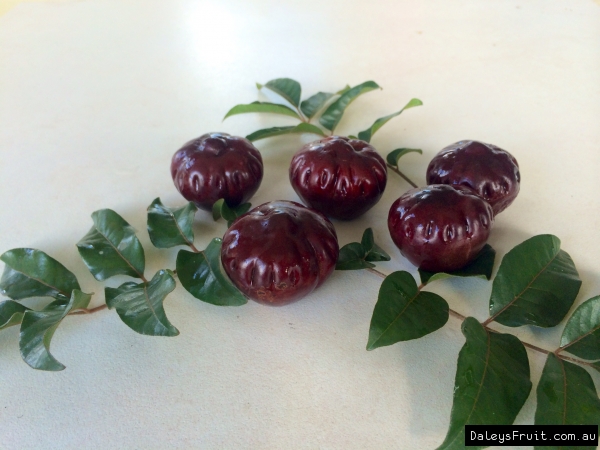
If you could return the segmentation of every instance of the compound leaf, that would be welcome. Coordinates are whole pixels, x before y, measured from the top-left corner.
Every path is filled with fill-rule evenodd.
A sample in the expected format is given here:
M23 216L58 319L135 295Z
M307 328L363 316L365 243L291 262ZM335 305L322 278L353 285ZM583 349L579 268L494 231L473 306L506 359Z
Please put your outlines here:
M353 242L345 245L340 249L338 259L336 265L335 270L357 270L375 267L375 264L365 261L366 253L362 243Z
M593 360L600 360L600 296L596 296L582 303L575 311L568 320L563 332L561 339L561 348L571 353L584 359Z
M92 215L94 225L86 235L77 244L78 250L85 264L96 279L101 281L116 275L127 275L137 278L143 278L145 263L144 251L132 227L117 213L109 209L95 211Z
M569 362L562 360L551 352L547 358L537 389L537 407L535 415L535 425L600 425L600 402L592 378L585 369ZM596 448L596 444L588 447L567 447L571 449L578 448Z
M0 330L7 328L14 325L20 324L26 311L31 310L20 303L12 300L7 300L0 303Z
M371 320L367 350L371 350L382 346L391 345L397 342L419 338L439 329L446 323L449 317L449 307L446 301L438 295L430 292L419 291L414 278L407 271L398 271L386 276L380 288L378 298Z
M247 299L233 284L222 270L220 256L222 240L215 237L203 252L195 253L184 250L179 251L176 262L177 273L183 287L196 298L208 303L220 306L239 306L247 303Z
M151 241L156 248L168 248L180 245L185 245L189 246L193 245L194 235L192 227L197 208L194 203L190 202L182 208L176 209L172 209L163 205L160 198L156 198L147 209L148 213L147 224L148 231Z
M438 450L456 450L465 448L465 425L508 425L512 424L529 395L532 386L528 358L523 344L513 335L494 332L486 329L474 318L468 317L463 321L462 332L467 340L459 354L456 373L453 403L448 434Z
M59 262L40 250L28 248L17 248L4 252L0 258L6 265L0 281L0 292L14 300L18 300L31 297L52 297L56 299L61 299L66 303L70 297L73 289L80 289L80 286L74 274L67 269Z
M258 130L246 136L246 138L252 142L262 139L281 135L299 133L312 133L321 136L325 136L324 132L318 127L314 125L306 123L301 123L295 126L285 126L275 127Z
M393 166L398 166L399 161L401 157L409 153L413 152L421 154L423 153L421 149L403 148L399 148L390 152L386 157L387 163Z
M367 228L364 232L361 240L361 244L365 251L365 261L369 261L371 262L378 261L389 261L391 258L385 251L374 242L374 237L372 228Z
M228 111L223 120L234 115L248 113L270 113L290 116L299 119L301 118L296 111L284 105L266 102L257 102L259 101L248 104L241 104L235 106Z
M487 243L482 249L475 259L466 266L458 270L450 272L431 272L419 269L420 278L423 284L427 284L433 281L453 277L475 277L490 280L492 274L496 251Z
M578 294L581 283L578 273L570 256L560 248L560 239L551 235L537 235L516 246L505 255L493 283L489 306L491 316L495 321L504 325L514 327L528 324L543 327L552 327L557 325L568 312Z
M176 283L169 270L160 270L148 283L139 283L127 282L117 288L105 288L105 294L106 302L109 308L115 309L121 320L133 330L143 335L158 336L175 336L180 333L170 322L166 315L163 304L167 295L175 289Z
M309 119L315 116L315 115L325 104L329 99L335 95L330 93L318 92L318 93L301 102L300 108L304 115Z
M365 130L358 133L358 139L369 142L374 134L384 125L390 120L395 117L401 114L405 110L414 107L423 105L422 101L418 99L413 98L399 111L386 116L380 118L375 121L370 127Z
M269 81L264 85L257 84L257 87L260 86L259 89L265 87L271 90L279 95L292 104L297 107L300 103L301 91L301 85L296 81L292 79L288 78L280 78Z
M367 81L348 90L342 93L340 97L329 106L322 115L319 120L322 126L331 131L335 129L349 104L359 96L367 92L380 88L378 84L373 81Z
M68 315L70 311L87 307L91 298L91 294L87 294L75 289L72 293L68 303L63 303L62 300L56 300L40 311L29 310L24 312L20 330L20 339L19 343L21 355L24 361L31 367L35 369L51 371L57 371L62 370L66 367L55 359L49 350L52 337L61 321Z

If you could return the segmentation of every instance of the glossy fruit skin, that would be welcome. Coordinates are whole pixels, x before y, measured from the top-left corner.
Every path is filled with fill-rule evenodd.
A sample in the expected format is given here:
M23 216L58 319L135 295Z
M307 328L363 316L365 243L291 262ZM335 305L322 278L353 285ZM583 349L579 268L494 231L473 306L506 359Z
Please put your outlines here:
M463 140L442 149L432 160L427 169L427 184L444 184L464 186L472 190L491 205L496 215L510 205L516 197L520 189L520 175L518 163L510 153L494 145L470 140Z
M413 189L405 193L392 204L388 217L388 227L393 241L407 259L418 268L433 272L458 270L470 262L480 251L487 241L494 219L492 208L488 203L469 190L460 186L454 187L447 185L432 185L424 188Z
M221 253L222 264L228 276L241 292L251 299L260 303L277 306L284 305L306 296L323 283L333 271L339 254L339 249L336 232L330 221L323 215L296 202L284 201L273 201L259 206L235 220L224 236Z
M258 150L247 139L226 134L214 132L205 134L188 142L174 154L171 164L171 173L175 186L184 198L195 203L199 208L209 211L217 200L224 198L229 206L236 206L247 201L255 194L259 187L263 176L263 165L262 158Z
M372 146L365 141L337 136L332 136L305 145L294 156L290 166L289 175L292 186L298 195L305 204L333 218L344 220L351 220L365 213L379 201L384 191L387 180L387 172L385 162Z

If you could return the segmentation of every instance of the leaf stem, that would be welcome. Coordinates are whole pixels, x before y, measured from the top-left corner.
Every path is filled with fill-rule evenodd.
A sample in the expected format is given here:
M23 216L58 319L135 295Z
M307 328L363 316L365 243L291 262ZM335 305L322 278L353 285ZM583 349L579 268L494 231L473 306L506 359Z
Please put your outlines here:
M107 304L103 304L96 307L87 309L78 309L71 312L67 315L74 315L91 314L102 310L106 308L107 308Z
M414 188L418 188L418 186L411 180L399 170L397 166L394 166L388 163L387 162L386 166L396 173L406 181Z
M559 354L565 347L561 347L553 352L534 345L527 342L521 341L524 346L537 352L548 355L548 354L553 353L560 359L572 362L581 365L593 367L593 364L582 360ZM461 320L465 320L466 316L449 308L449 314L452 316ZM380 277L385 279L387 275L374 268L367 268L366 270ZM498 331L493 329L488 326L490 319L489 319L482 323L485 329L492 332L498 333ZM418 290L420 291L426 286L423 283L418 286Z

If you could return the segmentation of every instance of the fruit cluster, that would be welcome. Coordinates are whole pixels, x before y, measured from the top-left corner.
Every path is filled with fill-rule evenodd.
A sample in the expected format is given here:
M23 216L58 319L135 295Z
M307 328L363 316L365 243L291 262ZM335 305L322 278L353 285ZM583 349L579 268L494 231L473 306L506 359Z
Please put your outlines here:
M351 220L365 213L379 201L386 187L387 173L385 161L370 144L362 140L338 136L331 136L305 145L293 156L289 171L290 183L307 207L291 201L274 201L258 206L235 220L224 235L221 257L225 272L242 293L259 302L274 305L282 305L303 297L321 284L334 270L339 251L335 229L327 217L343 220ZM495 146L475 141L460 141L445 148L434 157L427 169L427 187L409 190L394 202L389 210L388 227L393 241L408 260L421 269L434 272L459 270L476 257L487 241L495 216L512 203L519 191L520 176L517 161L507 152ZM217 200L224 199L227 205L234 207L246 202L258 189L264 175L261 155L249 140L224 133L209 133L187 143L172 156L171 171L174 182L181 195L208 211Z

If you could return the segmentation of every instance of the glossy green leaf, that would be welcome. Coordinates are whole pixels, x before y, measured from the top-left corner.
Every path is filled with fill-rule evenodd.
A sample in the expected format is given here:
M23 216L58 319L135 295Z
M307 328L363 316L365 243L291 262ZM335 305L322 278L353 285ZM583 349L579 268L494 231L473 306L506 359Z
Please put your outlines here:
M401 157L409 153L415 152L421 154L423 153L421 149L403 148L398 148L389 153L386 158L387 163L393 166L398 166L399 161Z
M554 327L561 321L570 309L578 293L581 283L578 273L570 256L560 248L560 239L551 235L537 235L516 246L505 255L493 283L489 307L491 316L495 321L504 325L514 327L528 324L543 327Z
M52 337L61 321L67 316L70 311L87 307L92 296L75 289L73 291L68 303L64 304L60 299L53 302L41 311L36 311L30 310L25 312L22 321L20 332L20 341L19 343L22 359L30 366L35 369L51 371L57 371L62 370L66 367L55 359L49 350Z
M246 136L246 138L252 142L262 139L281 135L299 133L309 133L321 136L325 136L324 132L318 127L314 125L306 123L301 123L295 126L289 126L275 127L258 130Z
M94 225L86 235L77 244L79 252L85 264L96 279L101 281L116 275L127 275L137 278L143 278L145 263L144 251L133 229L120 215L109 209L95 211L92 215Z
M367 349L369 350L403 341L419 338L428 334L444 326L449 317L449 307L446 301L435 293L419 291L413 276L404 271L397 271L387 276L381 285L371 321Z
M220 306L239 306L248 302L243 295L232 283L224 272L221 266L220 255L222 240L215 237L203 252L194 253L182 250L177 255L176 265L178 277L183 287L195 297L205 302Z
M259 89L265 87L271 90L276 93L295 106L298 106L300 102L301 92L301 85L296 81L292 79L288 78L279 78L269 81L263 85L257 83L257 87L260 86Z
M561 348L572 354L588 360L600 360L600 296L596 296L582 303L575 311L568 320L563 332L561 339Z
M70 297L73 289L81 289L74 274L67 269L60 263L42 251L29 248L17 248L8 251L1 255L0 259L6 264L0 282L0 293L14 300L18 300L31 297L52 297L56 299L61 299L66 303Z
M347 84L345 87L335 93L335 95L342 95L349 91L351 88L351 86Z
M230 227L235 219L244 214L251 208L251 203L244 203L235 207L228 206L224 199L220 199L213 204L212 211L212 215L214 220L216 221L222 218L226 220Z
M192 227L197 207L191 202L179 209L172 209L164 206L159 198L156 198L148 208L147 227L151 241L156 248L168 248L180 245L185 245L189 246L193 245L194 235Z
M161 270L147 283L125 283L118 288L105 288L106 303L110 309L115 309L123 322L133 330L143 335L158 336L176 336L180 333L169 321L165 312L163 303L167 295L175 289L176 283L170 272L166 270Z
M537 389L537 407L535 415L535 425L600 425L600 402L592 378L586 370L574 364L560 359L551 352L547 358ZM552 447L558 449L581 449L596 448L596 445L586 447L580 446ZM538 447L546 449L550 447Z
M7 300L0 303L0 330L7 328L11 326L20 324L26 311L31 310L20 303L12 300Z
M371 140L373 135L384 125L390 120L395 117L401 114L405 110L413 107L420 106L423 104L421 100L413 98L399 111L383 117L376 120L370 127L363 131L359 132L358 139L368 142Z
M364 232L361 241L361 243L365 251L365 260L373 262L378 261L389 261L391 258L385 251L374 242L373 232L372 228L367 228Z
M334 96L334 94L322 92L318 92L318 93L301 102L300 108L304 115L309 119L313 118L318 111L321 110L329 99Z
M513 335L493 332L484 328L476 319L470 317L465 319L462 325L462 331L467 341L459 352L450 424L446 438L438 450L456 450L465 448L465 425L508 425L512 424L529 395L531 387L529 362L526 351L522 343Z
M301 118L296 111L284 105L265 102L252 102L254 103L236 105L228 111L223 120L234 115L248 113L270 113L290 116L299 119Z
M355 242L344 245L340 250L335 270L357 270L375 267L375 264L365 261L366 253L364 247L359 243Z
M330 105L328 107L322 115L319 120L322 126L329 130L333 131L340 121L348 105L359 96L367 92L380 88L374 81L367 81L350 89L342 94L339 98Z
M450 272L431 272L419 269L420 278L423 284L427 284L433 281L453 277L474 277L489 280L491 279L496 251L487 243L482 249L475 259L466 266L458 270Z

